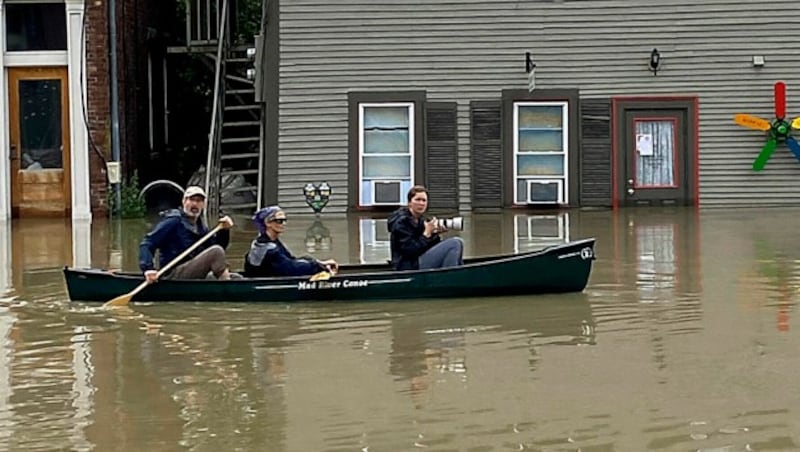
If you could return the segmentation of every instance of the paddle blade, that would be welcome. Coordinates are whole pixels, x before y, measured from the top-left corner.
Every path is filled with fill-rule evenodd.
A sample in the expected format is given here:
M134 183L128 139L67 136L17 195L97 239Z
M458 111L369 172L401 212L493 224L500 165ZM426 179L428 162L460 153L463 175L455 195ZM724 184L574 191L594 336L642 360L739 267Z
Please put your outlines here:
M331 276L331 273L327 271L321 271L309 277L309 281L320 281L329 280Z
M796 129L800 129L800 117L798 117L793 120L791 124L791 127Z
M797 142L793 137L789 136L786 138L786 142L790 150L799 161L800 161L800 143Z
M765 145L757 157L753 164L753 171L761 171L764 167L771 156L775 150L777 143L777 139L771 138Z
M745 127L757 130L765 131L769 130L771 126L770 122L766 120L752 115L746 114L736 114L734 117L734 121L738 124Z
M775 111L776 118L781 119L785 118L786 106L786 87L784 82L779 81L774 84Z
M117 297L107 302L103 306L103 308L108 308L123 307L128 305L133 297L133 293L129 293Z
M128 293L117 297L107 302L102 306L105 308L111 308L127 306L130 302L133 297L134 296L148 286L150 284L146 279L144 282Z

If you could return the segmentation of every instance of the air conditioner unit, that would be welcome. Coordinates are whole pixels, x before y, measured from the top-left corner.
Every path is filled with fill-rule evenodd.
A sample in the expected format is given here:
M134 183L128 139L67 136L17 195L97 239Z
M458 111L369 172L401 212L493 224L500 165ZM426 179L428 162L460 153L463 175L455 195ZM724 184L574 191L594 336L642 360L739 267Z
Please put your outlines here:
M563 180L527 180L527 203L532 204L559 204L563 203Z
M401 190L401 181L372 180L373 205L398 205L402 203Z

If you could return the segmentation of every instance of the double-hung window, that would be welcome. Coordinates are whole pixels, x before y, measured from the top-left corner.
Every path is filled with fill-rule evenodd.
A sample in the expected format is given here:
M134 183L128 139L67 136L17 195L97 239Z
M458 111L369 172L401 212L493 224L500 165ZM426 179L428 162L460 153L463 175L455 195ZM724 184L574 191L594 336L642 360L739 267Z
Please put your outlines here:
M414 102L394 102L392 103L360 103L358 107L359 133L359 197L361 206L401 205L405 203L404 196L414 183L413 177L415 140Z
M567 102L526 101L514 103L513 118L514 123L513 156L513 168L514 204L520 205L531 204L568 204L569 181L568 148L568 119L569 115Z

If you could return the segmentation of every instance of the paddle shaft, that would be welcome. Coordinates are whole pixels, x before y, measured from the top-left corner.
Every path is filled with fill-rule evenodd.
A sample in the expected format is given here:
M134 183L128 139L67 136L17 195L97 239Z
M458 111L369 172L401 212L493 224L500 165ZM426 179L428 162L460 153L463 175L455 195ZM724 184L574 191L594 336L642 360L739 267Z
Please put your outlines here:
M166 272L174 267L182 260L195 250L202 244L223 228L222 224L220 223L205 235L173 259L157 272L156 277L159 278ZM134 296L145 288L151 283L147 279L144 282L128 293L122 296L112 299L103 306L123 306L128 304L132 298Z

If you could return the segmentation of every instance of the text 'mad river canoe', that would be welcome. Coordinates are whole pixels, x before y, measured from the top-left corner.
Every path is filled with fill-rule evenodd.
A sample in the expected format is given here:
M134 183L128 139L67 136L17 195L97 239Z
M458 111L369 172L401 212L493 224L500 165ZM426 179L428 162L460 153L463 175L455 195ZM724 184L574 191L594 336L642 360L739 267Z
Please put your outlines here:
M342 265L338 274L326 280L313 281L306 277L279 277L243 279L220 281L215 279L193 280L162 280L145 288L134 297L133 301L295 302L328 300L356 301L425 298L463 297L580 292L586 287L594 258L595 238L588 238L525 253L471 258L465 259L464 266L442 269L401 271L393 271L388 264ZM72 301L93 301L104 302L131 291L143 282L142 273L114 273L99 269L80 269L64 267L64 275L69 296Z

